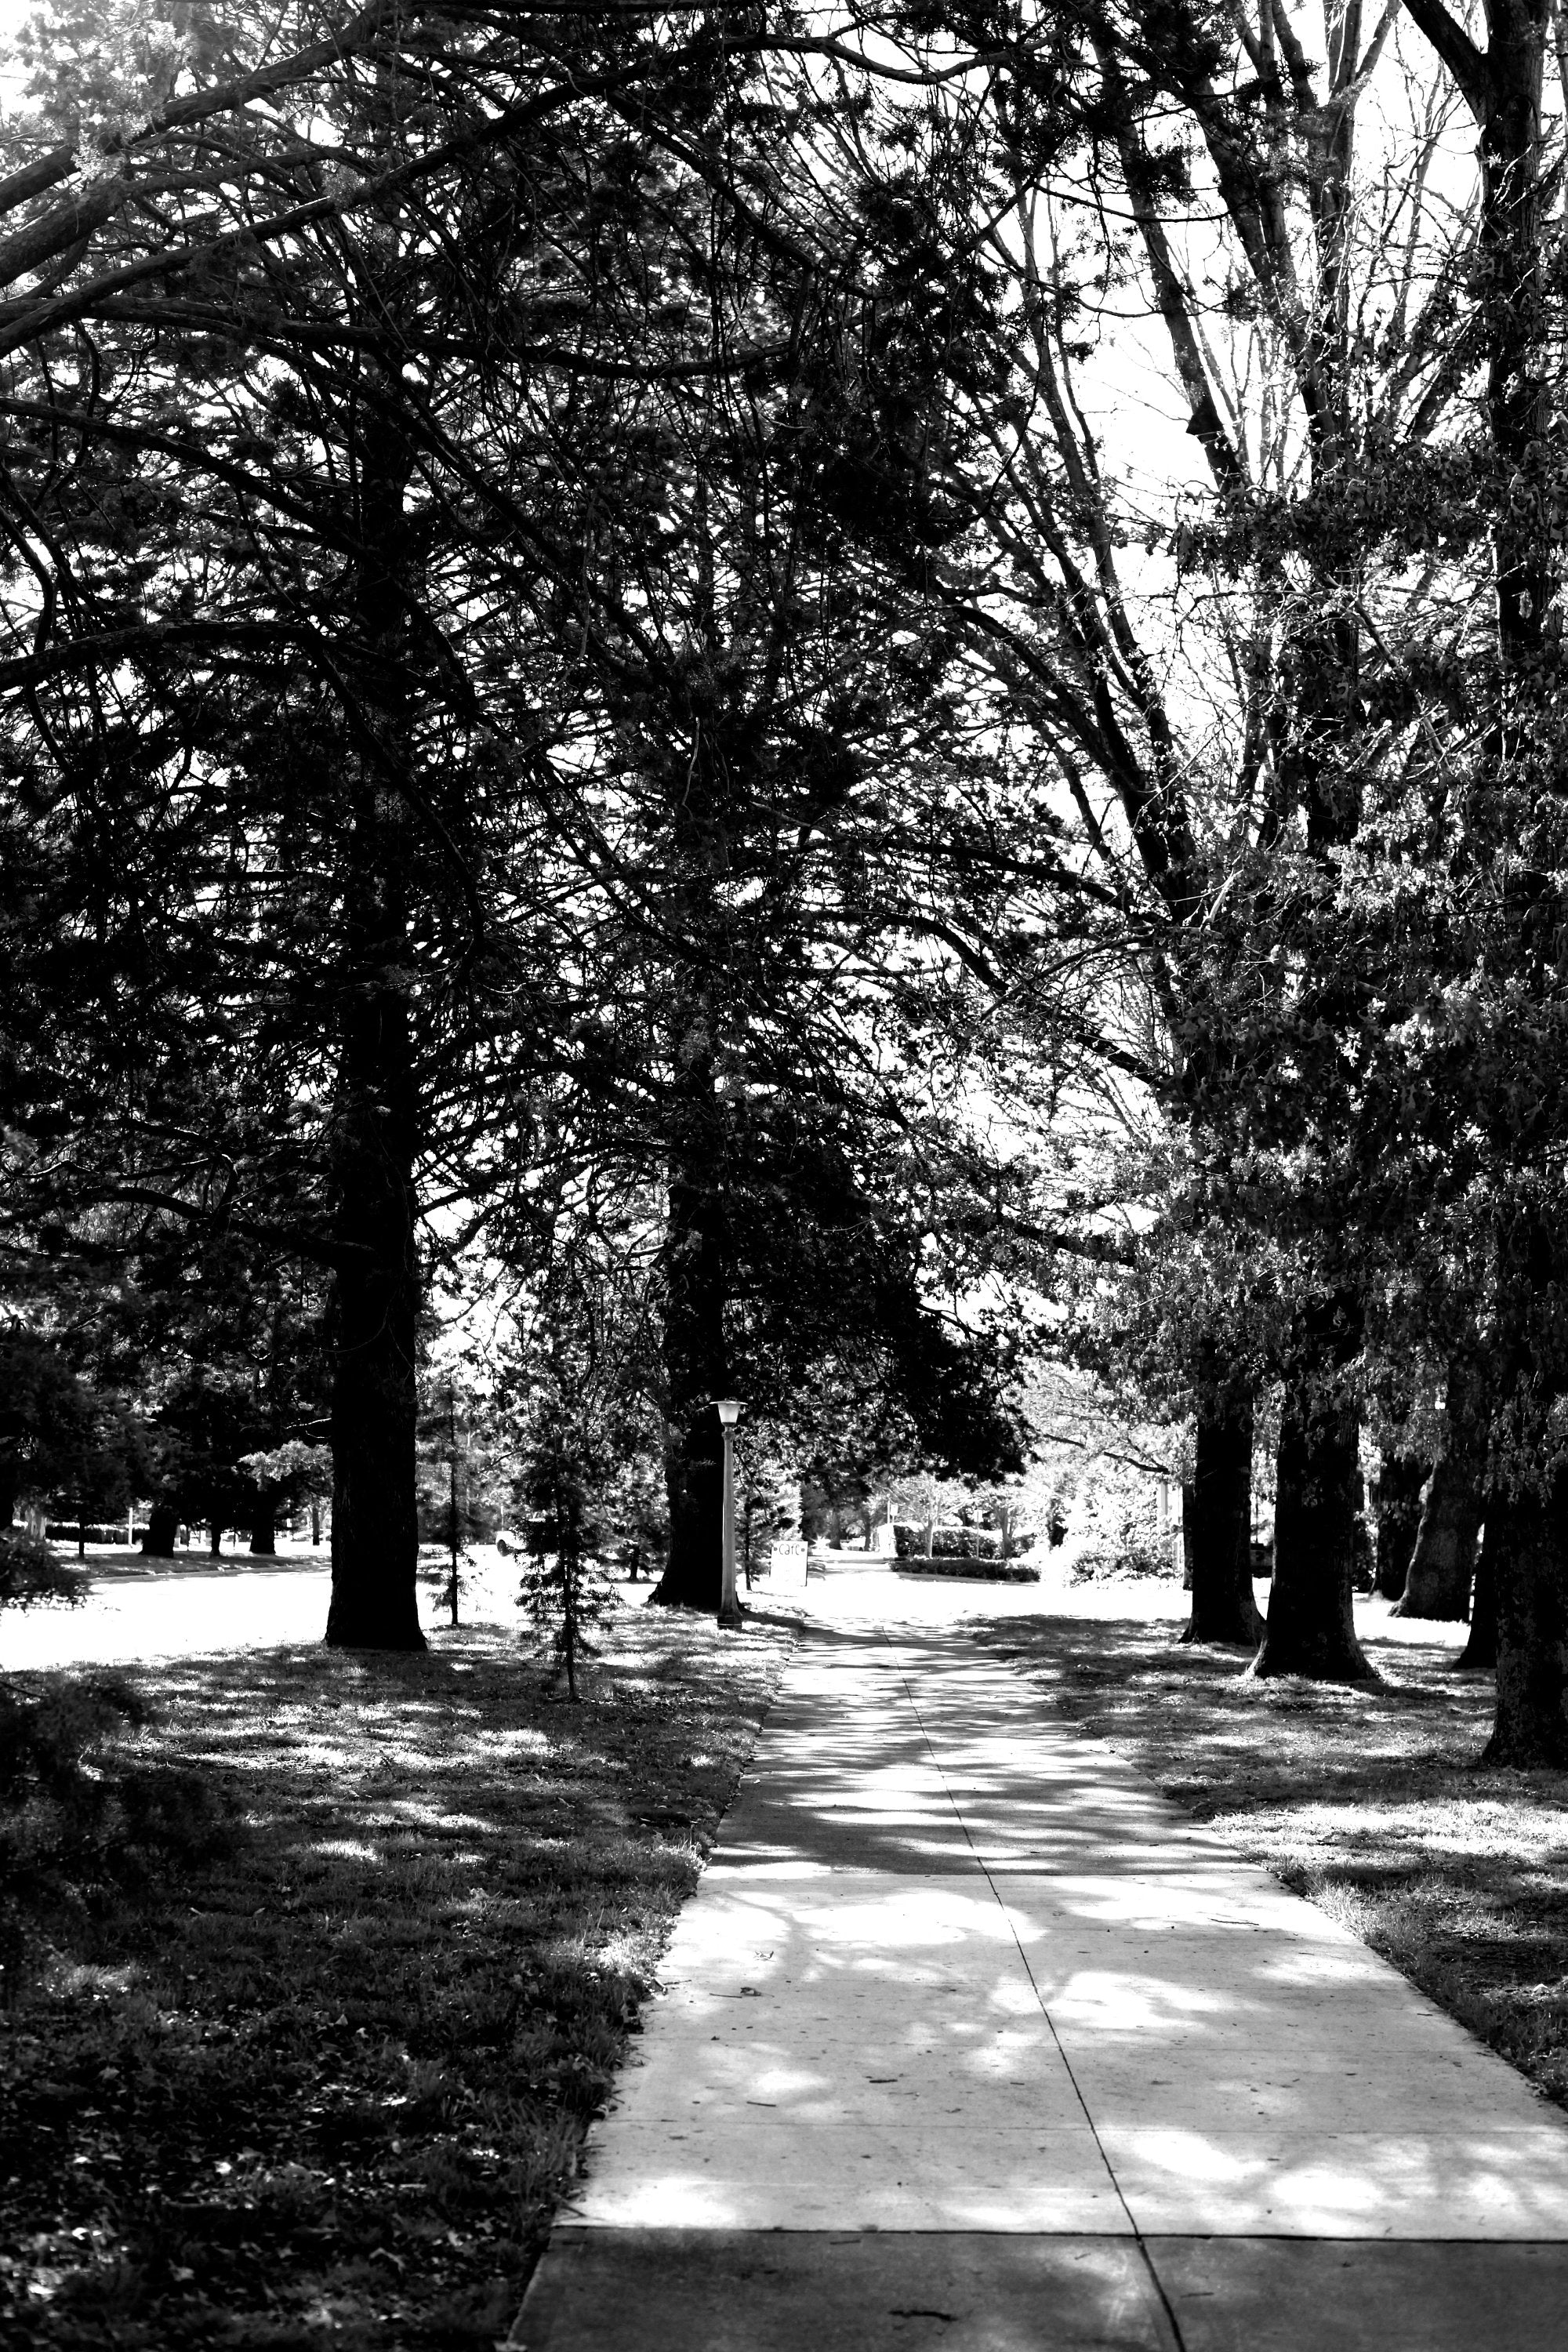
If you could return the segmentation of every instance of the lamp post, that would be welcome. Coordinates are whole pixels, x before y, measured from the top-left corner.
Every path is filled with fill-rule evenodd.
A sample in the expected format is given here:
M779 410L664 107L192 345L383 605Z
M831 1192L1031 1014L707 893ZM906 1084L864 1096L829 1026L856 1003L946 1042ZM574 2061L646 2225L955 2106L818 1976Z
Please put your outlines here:
M742 1407L737 1399L716 1400L716 1407L722 1427L723 1449L722 1512L722 1584L718 1622L723 1628L741 1629L742 1621L736 1591L735 1517L733 1465L733 1433Z

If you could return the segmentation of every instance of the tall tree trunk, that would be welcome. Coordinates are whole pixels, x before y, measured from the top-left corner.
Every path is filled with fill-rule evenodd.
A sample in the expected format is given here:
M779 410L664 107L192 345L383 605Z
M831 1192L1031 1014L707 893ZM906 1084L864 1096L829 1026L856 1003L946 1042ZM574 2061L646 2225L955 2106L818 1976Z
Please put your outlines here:
M1434 1467L1403 1594L1393 1613L1398 1616L1450 1622L1462 1621L1468 1615L1481 1513L1479 1490L1467 1463L1446 1452Z
M351 815L344 881L344 950L330 1174L334 1268L330 1316L332 1348L331 1440L334 1467L331 1601L325 1639L334 1646L423 1650L416 1596L416 1349L420 1297L415 1175L418 1119L408 981L410 842L407 798L397 787L407 764L405 582L412 557L403 499L412 457L401 441L371 429L362 444L358 523L360 541L357 609L374 724L350 778Z
M222 1523L216 1517L209 1523L209 1536L208 1553L210 1558L216 1559L221 1557L224 1528Z
M258 1500L253 1515L249 1548L249 1555L257 1557L276 1557L276 1502L270 1495Z
M1447 1393L1447 1429L1443 1451L1433 1469L1404 1591L1394 1614L1443 1621L1461 1621L1468 1615L1481 1513L1481 1490L1486 1468L1487 1426L1485 1392L1480 1370L1467 1359L1456 1357L1449 1369Z
M723 1319L727 1296L727 1221L723 1193L723 1133L715 1084L716 1008L705 991L692 997L676 1043L662 1350L666 1390L665 1465L669 1522L669 1549L666 1568L651 1598L657 1602L717 1612L722 1595L722 1437L714 1401L729 1392L731 1380Z
M334 1646L422 1649L416 1584L417 1549L415 1462L416 1409L416 1351L419 1286L415 1242L414 1149L416 1116L407 1004L400 988L372 982L350 994L344 1009L333 1149L334 1238L342 1254L333 1277L331 1320L332 1349L331 1440L334 1467L331 1599L326 1640Z
M1552 491L1556 454L1549 403L1542 101L1551 10L1547 0L1489 0L1484 55L1441 0L1406 0L1407 8L1454 78L1479 124L1481 184L1479 234L1487 374L1485 402L1499 479L1492 538L1498 678L1485 742L1491 791L1511 845L1519 809L1562 789L1555 705L1562 690L1545 636L1561 567L1560 507ZM1568 1763L1568 1475L1550 1466L1541 1418L1563 1388L1560 1351L1546 1331L1560 1319L1556 1234L1533 1202L1511 1217L1506 1205L1497 1223L1500 1348L1521 1460L1489 1493L1483 1567L1496 1616L1497 1713L1488 1759L1524 1767ZM1527 988L1549 1004L1560 973L1558 904L1527 855L1499 873L1505 905L1512 901ZM1505 1164L1530 1173L1542 1167L1542 1126L1531 1119L1521 1132L1511 1103L1498 1117L1494 1146ZM1544 715L1544 740L1531 723Z
M9 1530L15 1523L16 1504L19 1483L15 1461L0 1454L0 1530Z
M1277 1466L1274 1577L1262 1643L1249 1673L1262 1678L1293 1674L1319 1680L1347 1682L1377 1680L1354 1633L1352 1591L1360 1482L1357 1415L1352 1406L1314 1394L1303 1374L1289 1382L1283 1405Z
M1493 1733L1483 1760L1519 1768L1568 1767L1568 1472L1558 1470L1544 1494L1531 1486L1513 1495L1498 1491L1489 1498L1487 1544L1494 1579L1497 1644L1497 1709Z
M1396 1601L1405 1591L1422 1513L1422 1492L1429 1474L1427 1464L1418 1458L1392 1453L1384 1455L1375 1486L1376 1537L1374 1588L1384 1598Z
M1498 1660L1498 1630L1496 1559L1500 1539L1490 1507L1479 1547L1468 1638L1458 1663L1462 1668L1495 1669Z
M154 1499L150 1510L149 1523L141 1538L141 1549L145 1558L172 1558L174 1553L179 1524L178 1506L170 1501Z
M1251 1568L1251 1484L1253 1433L1253 1400L1247 1398L1200 1402L1196 1421L1194 1476L1190 1488L1184 1490L1184 1530L1192 1518L1188 1554L1191 1570L1192 1611L1182 1641L1257 1646L1264 1624L1254 1600Z

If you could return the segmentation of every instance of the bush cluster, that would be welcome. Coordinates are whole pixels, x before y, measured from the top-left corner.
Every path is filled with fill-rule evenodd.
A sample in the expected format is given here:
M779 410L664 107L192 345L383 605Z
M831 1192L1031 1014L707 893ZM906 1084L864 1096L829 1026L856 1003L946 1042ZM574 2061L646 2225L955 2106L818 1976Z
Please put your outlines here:
M994 1560L1004 1558L1004 1539L999 1530L963 1526L935 1528L932 1533L930 1557L933 1559ZM918 1559L927 1557L924 1528L908 1523L899 1523L894 1528L896 1556L900 1559Z
M85 1596L85 1581L79 1573L61 1562L45 1541L22 1528L0 1529L0 1606L26 1607L43 1601L58 1601L74 1605Z
M1177 1575L1175 1546L1152 1537L1134 1532L1113 1543L1100 1543L1085 1548L1072 1566L1071 1580L1074 1583L1111 1578L1131 1579L1168 1578Z
M37 1696L0 1681L0 1998L7 2007L15 2000L26 1952L60 1916L92 1906L113 1888L134 1883L173 1860L205 1856L227 1843L227 1825L204 1778L195 1771L141 1764L113 1753L116 1741L151 1720L151 1712L135 1690L117 1676L52 1677Z

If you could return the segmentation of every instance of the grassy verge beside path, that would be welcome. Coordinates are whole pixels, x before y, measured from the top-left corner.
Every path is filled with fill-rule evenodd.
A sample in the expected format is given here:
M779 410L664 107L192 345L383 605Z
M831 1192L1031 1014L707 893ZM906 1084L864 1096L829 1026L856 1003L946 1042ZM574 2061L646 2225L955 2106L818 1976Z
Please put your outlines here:
M1491 1676L1458 1671L1452 1644L1362 1635L1385 1683L1378 1689L1351 1689L1295 1680L1248 1683L1241 1654L1175 1646L1170 1625L1062 1617L995 1621L978 1633L987 1648L1013 1661L1085 1728L1104 1737L1194 1817L1216 1824L1239 1849L1348 1925L1434 1999L1521 2070L1542 2093L1568 2105L1568 1773L1521 1773L1476 1764L1491 1727Z
M605 1627L584 1705L567 1705L509 1632L489 1625L437 1635L428 1657L357 1656L306 1648L172 1661L131 1677L157 1717L107 1751L107 1769L202 1797L182 1850L178 1802L153 1808L164 1839L156 1859L82 1874L68 1905L39 1921L32 1979L0 2025L0 2337L50 2352L171 2347L488 2347L510 2326L528 2269L655 1975L659 1953L743 1763L788 1646L788 1631L752 1622L738 1639L686 1616L627 1609Z

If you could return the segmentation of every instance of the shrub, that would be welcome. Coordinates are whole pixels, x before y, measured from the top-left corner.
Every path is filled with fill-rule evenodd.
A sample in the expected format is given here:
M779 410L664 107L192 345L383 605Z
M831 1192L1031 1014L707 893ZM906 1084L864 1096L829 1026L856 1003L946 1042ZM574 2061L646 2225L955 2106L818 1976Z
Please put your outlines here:
M110 1753L114 1738L150 1721L150 1711L134 1689L115 1676L53 1680L37 1698L26 1698L0 1681L0 1979L7 2006L15 2000L25 1954L47 1914L79 1909L112 1884L136 1883L153 1865L209 1853L226 1843L226 1822L199 1773L116 1761Z
M932 1530L931 1554L932 1559L993 1560L1003 1557L1003 1538L997 1530L963 1526L939 1527ZM894 1529L896 1557L901 1559L918 1559L926 1557L925 1532L923 1527L898 1522Z
M1101 1542L1084 1549L1071 1569L1071 1581L1078 1582L1116 1578L1124 1579L1168 1578L1175 1576L1174 1548L1169 1542L1140 1533L1134 1533L1113 1544Z
M74 1606L83 1599L86 1588L84 1577L60 1561L46 1542L22 1528L0 1530L0 1606L25 1607L53 1601Z

